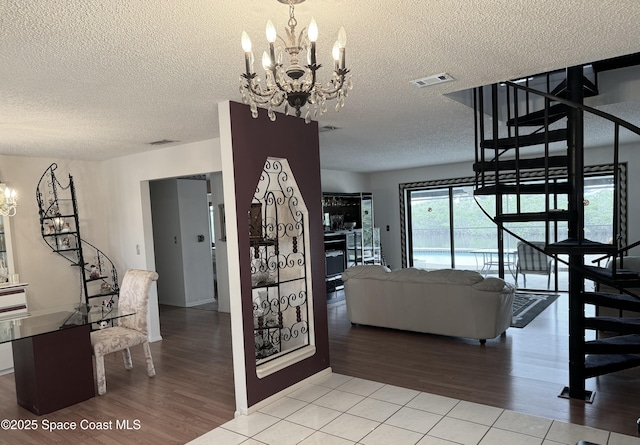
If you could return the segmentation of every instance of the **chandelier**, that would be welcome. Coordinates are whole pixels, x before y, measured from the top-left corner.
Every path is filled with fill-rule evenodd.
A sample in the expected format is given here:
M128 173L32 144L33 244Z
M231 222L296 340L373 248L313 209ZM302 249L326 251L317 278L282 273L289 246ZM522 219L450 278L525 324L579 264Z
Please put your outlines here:
M16 213L17 203L16 190L8 187L4 184L0 183L0 215L5 216L14 216Z
M336 111L343 107L348 91L352 89L351 75L345 65L346 34L343 27L339 29L338 38L333 47L334 68L332 77L326 85L316 80L316 73L322 65L316 62L316 42L318 35L317 23L312 19L305 37L305 27L298 35L296 31L297 21L294 14L294 5L305 0L277 0L289 5L289 17L286 38L279 37L273 24L269 19L266 28L266 34L269 47L268 51L263 52L262 63L265 73L263 82L258 74L253 71L254 58L250 39L246 32L242 32L242 47L244 51L246 72L240 77L243 102L249 104L253 117L258 118L258 105L267 107L270 121L277 119L274 110L284 104L284 113L288 114L293 108L297 117L301 117L302 109L306 105L305 123L327 111L327 100L337 99L335 107ZM306 52L307 64L301 67L299 59L302 52ZM288 68L283 63L283 53L288 55ZM283 46L275 46L278 38Z

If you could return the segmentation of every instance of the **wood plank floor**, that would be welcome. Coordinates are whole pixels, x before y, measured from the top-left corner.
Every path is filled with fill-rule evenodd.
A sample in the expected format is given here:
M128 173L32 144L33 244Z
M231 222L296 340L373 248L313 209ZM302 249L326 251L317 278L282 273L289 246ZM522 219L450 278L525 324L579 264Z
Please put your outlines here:
M41 430L28 432L12 431L0 431L0 444L54 443L67 444L182 444L233 418L235 406L231 352L230 319L228 314L204 310L161 307L161 331L164 339L151 345L157 375L153 379L147 376L141 346L131 349L135 368L129 372L124 369L121 354L110 354L104 358L107 377L107 394L44 416L36 416L18 406L16 400L13 374L0 376L0 419L33 419L55 421L79 422L83 419L99 422L113 420L114 429L102 431L82 431L79 425L75 431L46 432ZM137 430L115 430L115 419L116 420L140 420L141 429Z
M525 413L572 422L635 436L637 419L640 415L640 370L631 370L590 380L587 388L597 390L595 404L561 399L556 396L567 382L567 298L563 296L524 329L509 329L506 336L491 340L484 346L475 341L349 325L344 304L330 305L331 364L335 372L509 409ZM119 353L106 357L107 394L39 418L16 405L13 375L0 376L0 419L29 419L76 422L86 419L91 421L140 420L140 430L83 430L50 432L38 431L0 431L0 444L32 443L151 444L182 444L231 419L235 407L231 356L229 315L205 310L161 307L161 326L164 340L151 345L158 375L152 379L147 378L141 349L133 350L134 370L124 371Z
M362 326L352 327L346 318L346 306L340 305L330 308L331 366L335 372L512 410L528 414L570 422L636 436L637 428L636 421L640 415L640 368L633 369L588 380L587 389L596 391L595 403L590 404L577 400L569 400L556 397L568 382L568 300L565 294L523 329L510 328L505 335L489 341L482 348L478 341L405 332Z

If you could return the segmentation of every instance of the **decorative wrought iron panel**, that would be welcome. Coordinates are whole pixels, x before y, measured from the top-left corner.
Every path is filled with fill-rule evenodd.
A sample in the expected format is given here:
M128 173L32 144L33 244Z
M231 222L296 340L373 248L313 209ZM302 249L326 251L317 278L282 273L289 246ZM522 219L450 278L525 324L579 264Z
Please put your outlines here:
M252 293L256 362L261 364L303 347L309 345L308 257L306 242L307 222L307 210L287 161L283 159L268 158L263 168L248 215L248 226L251 256Z

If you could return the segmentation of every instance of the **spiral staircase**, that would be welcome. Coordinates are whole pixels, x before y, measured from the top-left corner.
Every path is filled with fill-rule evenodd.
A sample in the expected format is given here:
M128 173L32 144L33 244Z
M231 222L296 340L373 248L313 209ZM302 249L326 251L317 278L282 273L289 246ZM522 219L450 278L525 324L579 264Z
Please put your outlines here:
M110 306L116 303L119 292L117 272L113 262L99 249L81 237L76 193L72 176L69 174L67 184L63 185L56 176L57 164L53 163L45 170L38 183L36 191L36 197L38 205L41 235L48 247L55 253L69 262L71 266L77 268L79 273L80 295L80 305L91 306L99 305Z
M621 133L640 135L640 128L614 116L584 105L584 98L598 94L597 79L591 79L587 68L580 66L561 71L474 89L475 126L476 130L475 196L495 195L495 209L484 209L485 213L505 232L539 250L531 241L518 234L517 224L536 222L545 226L544 252L568 268L569 328L569 384L559 396L593 401L594 393L585 389L585 379L640 366L640 318L585 316L587 305L618 309L621 316L623 310L640 311L640 297L630 289L640 288L640 273L624 269L624 258L639 242L626 244L621 221L619 181ZM616 186L613 203L611 242L599 242L585 238L584 182L585 178L585 123L597 122L610 130L611 168ZM526 211L521 202L533 196L542 196L544 203L536 212ZM585 280L617 289L618 293L588 291L585 287ZM516 202L515 208L503 205L508 197ZM599 262L587 261L585 255L598 256ZM530 177L544 178L533 183ZM619 263L608 261L618 257ZM612 267L603 267L609 262Z

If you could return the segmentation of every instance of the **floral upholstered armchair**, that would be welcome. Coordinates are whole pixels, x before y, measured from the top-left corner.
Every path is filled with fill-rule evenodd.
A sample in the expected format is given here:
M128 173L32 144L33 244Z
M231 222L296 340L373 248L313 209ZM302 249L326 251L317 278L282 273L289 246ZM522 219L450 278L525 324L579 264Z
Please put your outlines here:
M120 290L119 301L119 308L135 311L135 315L119 318L117 326L110 327L100 330L91 333L91 342L96 364L96 372L98 383L98 394L102 395L106 393L106 380L104 364L104 355L119 351L123 351L124 365L126 369L132 369L133 366L129 347L142 344L146 361L148 377L156 376L148 340L147 321L148 295L152 281L158 280L158 275L155 271L137 270L128 270L125 274Z

